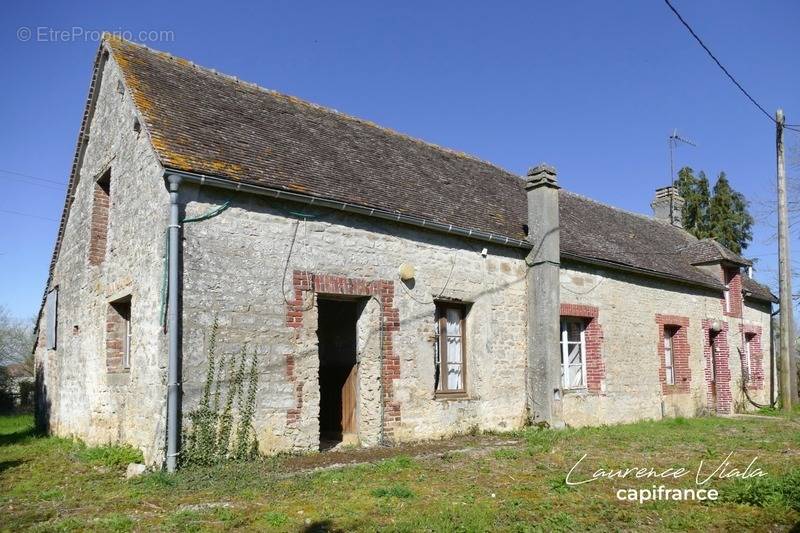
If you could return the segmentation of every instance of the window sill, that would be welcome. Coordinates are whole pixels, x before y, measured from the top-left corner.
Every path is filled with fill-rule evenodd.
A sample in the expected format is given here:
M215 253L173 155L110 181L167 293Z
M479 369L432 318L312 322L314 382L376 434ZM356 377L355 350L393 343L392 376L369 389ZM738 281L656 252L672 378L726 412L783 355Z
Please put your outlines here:
M606 392L602 390L589 389L585 387L584 388L560 389L562 396L562 398L568 396L605 396Z
M462 391L457 392L435 392L434 397L435 400L451 401L464 400L469 400L471 399L467 393Z

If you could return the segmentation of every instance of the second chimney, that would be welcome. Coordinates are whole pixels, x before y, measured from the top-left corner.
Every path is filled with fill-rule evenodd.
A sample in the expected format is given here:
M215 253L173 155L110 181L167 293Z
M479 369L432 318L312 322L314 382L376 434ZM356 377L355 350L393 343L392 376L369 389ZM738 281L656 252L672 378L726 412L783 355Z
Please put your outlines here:
M685 201L674 187L668 186L657 189L654 200L650 204L656 219L668 222L677 227L682 227L682 211Z

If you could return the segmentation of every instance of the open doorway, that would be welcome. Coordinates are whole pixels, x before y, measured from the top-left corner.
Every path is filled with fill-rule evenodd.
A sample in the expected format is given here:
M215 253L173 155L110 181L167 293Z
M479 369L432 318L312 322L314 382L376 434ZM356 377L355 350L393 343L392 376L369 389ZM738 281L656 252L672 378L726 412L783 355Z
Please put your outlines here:
M357 360L357 323L359 315L359 303L351 300L320 299L318 301L318 324L320 411L319 417L320 431L320 450L331 449L343 441L347 443L355 441L357 432L356 409L358 365Z

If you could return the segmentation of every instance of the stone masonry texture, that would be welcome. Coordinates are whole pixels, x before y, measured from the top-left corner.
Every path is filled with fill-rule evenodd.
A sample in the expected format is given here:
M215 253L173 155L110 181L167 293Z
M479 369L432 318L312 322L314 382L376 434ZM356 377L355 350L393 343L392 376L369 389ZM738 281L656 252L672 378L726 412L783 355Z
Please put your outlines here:
M47 350L43 342L37 343L35 356L41 379L39 400L50 430L57 435L78 437L91 444L126 442L142 450L148 463L158 462L163 458L166 385L166 338L160 325L159 314L168 199L162 172L145 132L136 133L133 126L137 113L127 93L116 90L120 74L114 62L109 60L104 66L91 125L91 138L86 149L51 286L59 289L57 321L58 343L55 350ZM107 360L109 303L130 296L132 315L131 365L129 371L117 372L116 360ZM110 169L110 204L95 203L97 182ZM98 237L100 227L107 230L106 239ZM93 207L107 211L101 217ZM53 317L42 316L43 325Z
M363 446L442 437L475 429L497 431L519 428L530 418L526 405L529 288L526 281L525 251L319 208L187 184L181 187L182 217L195 217L230 201L230 208L207 220L182 226L182 333L184 414L198 405L205 380L211 324L219 321L218 354L231 355L244 348L258 355L258 387L253 424L263 453L315 450L319 445L319 352L317 340L318 298L333 297L358 301L357 342L357 438ZM104 65L90 132L50 288L58 287L58 346L50 351L39 341L35 354L41 385L40 401L50 430L58 435L79 437L89 443L126 442L142 450L149 465L162 462L164 450L167 345L161 312L168 197L161 167L145 127L134 129L137 112L113 59ZM745 300L735 312L725 314L719 291L566 261L560 267L560 313L587 320L587 389L561 391L560 415L570 427L748 409L742 390L742 342L752 336L752 378L746 385L753 399L766 404L765 377L768 373L769 304ZM434 395L434 316L438 300L465 302L466 398L444 398ZM117 319L109 315L110 303L131 300L131 368L118 368ZM676 386L665 389L663 374L663 325L676 326ZM712 404L709 391L710 325L719 321L716 401ZM110 171L109 195L105 215L95 182ZM401 264L414 266L415 277L402 281L397 273ZM39 330L41 335L54 317L44 315ZM105 243L97 235L105 227Z

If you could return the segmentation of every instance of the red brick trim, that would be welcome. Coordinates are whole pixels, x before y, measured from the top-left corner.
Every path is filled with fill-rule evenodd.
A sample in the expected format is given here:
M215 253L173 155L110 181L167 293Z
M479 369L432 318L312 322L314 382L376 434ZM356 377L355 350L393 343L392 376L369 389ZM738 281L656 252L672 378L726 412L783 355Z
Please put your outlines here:
M711 330L711 326L714 321L709 319L703 319L702 324L704 335L704 355L706 364L704 371L707 388L707 405L709 409L718 413L731 413L732 395L730 387L731 377L729 362L728 329L728 323L721 320L721 329L715 336ZM711 364L711 345L713 341L717 353L715 369L716 369L716 406L715 404L711 386L712 375Z
M690 349L688 338L689 318L673 315L656 314L655 319L658 329L658 337L657 352L659 359L659 380L661 384L662 393L666 395L671 394L688 393L690 389L691 378L690 359ZM676 327L677 329L673 337L673 360L674 384L669 386L666 382L666 373L664 343L665 327Z
M752 368L749 369L749 378L746 383L749 390L762 390L764 383L764 374L762 344L762 330L761 326L749 325L740 324L739 328L742 335L742 340L745 341L746 337L750 337L750 355ZM741 358L743 369L745 365L744 356L745 358L744 346L742 346Z
M286 368L287 380L293 385L293 389L295 402L295 407L289 408L286 415L287 421L287 426L295 428L299 426L301 410L303 403L303 397L302 392L304 382L299 380L295 374L295 366L294 355L290 353L285 355L286 359Z
M725 302L724 295L721 301L723 309L723 314L726 316L740 318L742 317L743 296L742 289L742 282L741 273L739 269L727 267L722 268L723 283L728 279L730 303L730 311L725 311Z
M301 271L293 271L293 298L287 307L286 326L292 328L302 328L305 311L304 304L304 293L345 295L365 297L372 296L380 302L380 317L382 325L382 381L384 412L384 436L391 441L395 427L399 424L401 415L400 402L394 399L394 382L400 378L400 360L394 349L393 336L400 329L399 311L394 305L394 282L390 280L369 280ZM287 411L287 425L295 427L299 424L302 405L302 394L303 382L298 379L294 372L295 359L293 354L287 354L287 379L294 384L296 406Z
M599 311L597 307L578 304L561 303L560 308L560 312L562 316L566 316L586 318L597 318L599 314Z
M602 384L605 377L605 370L602 355L602 344L603 336L602 329L598 321L599 311L597 307L585 305L561 303L559 314L563 317L574 317L587 319L585 332L586 350L586 361L587 391L594 393L602 392Z
M99 180L93 184L93 200L90 225L90 231L89 254L88 258L90 265L96 266L101 264L105 259L106 254L110 201L110 171L106 171Z

